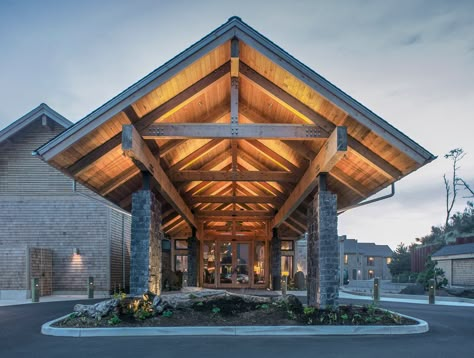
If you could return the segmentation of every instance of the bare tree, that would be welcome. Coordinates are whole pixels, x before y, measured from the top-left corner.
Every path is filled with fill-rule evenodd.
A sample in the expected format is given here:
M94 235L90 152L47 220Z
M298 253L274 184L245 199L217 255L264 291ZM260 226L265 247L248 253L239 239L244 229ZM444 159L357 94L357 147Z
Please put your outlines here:
M458 180L464 187L469 193L470 191L470 195L464 198L474 198L474 192L472 188L461 178L458 178Z
M452 160L452 177L451 181L447 178L445 173L443 176L446 192L446 216L445 225L447 228L450 219L452 210L454 206L459 188L462 184L463 180L458 177L458 171L460 168L458 163L464 158L465 154L462 148L455 148L445 155L444 158Z

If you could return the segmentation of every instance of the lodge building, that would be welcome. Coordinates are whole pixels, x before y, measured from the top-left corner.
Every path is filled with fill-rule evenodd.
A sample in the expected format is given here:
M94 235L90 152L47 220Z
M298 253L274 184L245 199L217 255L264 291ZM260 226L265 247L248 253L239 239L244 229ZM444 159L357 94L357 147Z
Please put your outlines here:
M336 215L350 208L433 160L433 155L365 107L300 62L238 18L233 16L223 25L78 122L72 125L34 151L35 160L44 162L78 183L94 198L112 203L114 213L131 212L129 271L125 264L120 267L129 277L131 294L139 294L146 290L161 292L165 271L187 269L187 284L215 288L279 288L285 254L296 239L307 232L307 280L309 304L327 305L336 302L340 261ZM84 258L94 253L82 249L78 246ZM167 249L171 252L172 260L165 259ZM169 249L166 239L172 240ZM110 278L103 286L111 285Z

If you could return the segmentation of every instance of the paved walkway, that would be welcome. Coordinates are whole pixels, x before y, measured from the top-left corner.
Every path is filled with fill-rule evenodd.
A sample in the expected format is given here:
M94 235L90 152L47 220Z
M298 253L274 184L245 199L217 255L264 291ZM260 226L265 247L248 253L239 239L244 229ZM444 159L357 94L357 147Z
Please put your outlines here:
M388 294L385 296L380 297L382 302L394 302L418 304L428 304L428 296L403 295ZM474 299L469 299L454 297L446 297L436 297L436 305L455 306L474 307ZM67 301L87 299L87 295L56 295L52 296L40 297L40 303L45 302L50 302ZM356 294L342 290L338 293L341 299L348 299L357 300L372 301L372 297L368 295ZM257 295L266 295L271 296L280 295L281 291L258 290L246 289L244 290L228 290L233 292ZM0 306L5 306L27 304L32 303L30 299L25 299L23 300L0 300ZM306 291L288 291L288 293L300 297L306 297ZM108 297L95 297L97 299Z
M40 297L40 303L47 302L71 301L76 300L81 300L88 299L86 295L55 295L51 296L48 296ZM34 303L29 299L6 300L4 300L0 299L0 306L5 306L18 305L29 304ZM107 297L101 296L103 297L95 297L98 298L108 298L108 295Z

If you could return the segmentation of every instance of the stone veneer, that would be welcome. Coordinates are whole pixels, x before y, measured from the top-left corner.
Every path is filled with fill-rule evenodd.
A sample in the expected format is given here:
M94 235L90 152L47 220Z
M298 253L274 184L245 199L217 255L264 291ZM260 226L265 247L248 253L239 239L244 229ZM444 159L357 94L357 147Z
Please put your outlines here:
M153 193L149 190L141 190L136 192L132 196L132 220L130 278L130 293L133 295L140 295L149 290L154 293L161 294L161 266L162 262L161 237L161 205Z
M272 287L273 290L281 290L281 240L278 234L278 230L273 228L273 234L270 245L271 245L271 265Z
M319 191L315 196L308 210L308 238L307 269L308 273L307 278L307 287L308 305L323 308L327 306L337 305L338 301L338 295L339 277L338 273L339 263L339 247L337 231L337 196L327 191Z
M198 276L199 268L198 264L200 247L200 243L197 239L195 235L188 238L188 261L187 284L189 286L198 286Z

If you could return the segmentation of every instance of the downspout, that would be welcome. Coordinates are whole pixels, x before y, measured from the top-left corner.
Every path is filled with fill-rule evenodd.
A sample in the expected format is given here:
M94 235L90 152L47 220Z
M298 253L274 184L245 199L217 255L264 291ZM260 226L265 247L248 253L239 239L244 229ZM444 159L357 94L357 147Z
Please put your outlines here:
M367 205L376 202L384 200L393 197L395 194L395 183L391 183L391 191L389 194L376 198L356 204L346 207L338 212L337 215L341 214L350 209L351 209Z

